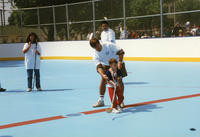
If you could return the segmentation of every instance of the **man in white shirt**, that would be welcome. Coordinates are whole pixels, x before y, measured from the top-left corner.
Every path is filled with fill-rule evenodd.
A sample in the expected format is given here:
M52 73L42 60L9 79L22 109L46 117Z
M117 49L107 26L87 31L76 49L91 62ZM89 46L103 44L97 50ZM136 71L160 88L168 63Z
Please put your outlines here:
M118 68L121 69L122 73L122 76L125 77L127 76L127 72L126 71L125 66L123 63L123 57L125 53L124 53L123 49L122 49L118 47L113 43L100 43L98 39L94 38L90 40L90 44L93 49L95 49L95 51L93 59L96 65L97 71L100 75L102 77L99 89L100 97L97 103L98 104L93 105L93 107L99 107L104 106L104 96L106 89L106 85L108 78L105 73L109 68L109 60L112 58L117 59L118 63ZM121 87L124 87L123 80L122 82L118 84L121 84ZM124 91L124 88L121 90Z
M111 28L110 30L109 25L107 21L102 21L101 24L102 30L103 30L101 34L101 39L102 43L109 42L115 43L115 33Z
M36 78L36 87L38 91L41 91L40 80L40 62L41 48L37 40L35 39L37 39L37 35L34 33L30 33L25 44L23 50L24 55L25 53L25 66L27 71L28 79L28 90L26 91L30 92L31 91L33 87L32 88L33 71L34 71Z

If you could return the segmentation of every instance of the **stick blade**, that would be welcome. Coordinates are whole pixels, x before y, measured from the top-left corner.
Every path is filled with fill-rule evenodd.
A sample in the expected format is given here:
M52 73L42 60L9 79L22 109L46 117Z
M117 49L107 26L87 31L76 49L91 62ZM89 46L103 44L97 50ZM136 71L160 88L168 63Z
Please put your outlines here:
M110 108L106 109L107 114L108 113L111 113L112 112L112 108Z

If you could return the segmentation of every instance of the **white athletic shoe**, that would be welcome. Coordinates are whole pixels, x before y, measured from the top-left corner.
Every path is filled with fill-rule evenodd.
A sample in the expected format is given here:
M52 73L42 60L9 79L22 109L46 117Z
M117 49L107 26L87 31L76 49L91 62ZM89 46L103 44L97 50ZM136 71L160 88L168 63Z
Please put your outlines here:
M123 101L120 105L121 108L124 108L125 106Z
M122 109L119 105L118 108L118 109L121 113L123 111L123 107Z
M30 92L33 90L30 88L28 88L27 91Z
M103 107L104 105L104 101L100 101L100 100L95 104L94 103L93 107Z
M120 113L120 111L118 109L114 108L113 108L112 112L116 114Z

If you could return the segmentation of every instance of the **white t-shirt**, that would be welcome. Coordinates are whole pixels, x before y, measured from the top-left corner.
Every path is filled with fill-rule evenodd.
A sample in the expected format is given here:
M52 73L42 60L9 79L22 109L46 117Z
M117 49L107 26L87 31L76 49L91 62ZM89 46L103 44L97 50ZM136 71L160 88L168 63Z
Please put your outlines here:
M116 43L115 42L115 32L111 29L110 28L106 31L103 31L101 34L101 40L103 43L108 42Z
M120 28L120 39L126 39L126 36L127 32L122 28Z
M36 54L35 53L36 48L36 44L31 44L31 46L29 50L25 53L25 65L26 69L34 69L34 65L35 67L35 69L40 69L40 55ZM38 42L37 47L38 53L39 51L41 55L41 48ZM28 47L28 43L25 43L23 50L27 48ZM35 64L35 54L36 56L36 67Z
M195 36L197 31L197 28L193 28L191 31L192 35Z
M117 53L120 49L121 51L121 48L117 46L116 45L116 44L110 42L109 44L108 42L106 43L101 44L102 46L102 50L100 52L95 50L94 56L93 59L96 65L97 65L101 64L109 66L109 60L112 58L118 59L116 60L119 61L119 55L117 55Z

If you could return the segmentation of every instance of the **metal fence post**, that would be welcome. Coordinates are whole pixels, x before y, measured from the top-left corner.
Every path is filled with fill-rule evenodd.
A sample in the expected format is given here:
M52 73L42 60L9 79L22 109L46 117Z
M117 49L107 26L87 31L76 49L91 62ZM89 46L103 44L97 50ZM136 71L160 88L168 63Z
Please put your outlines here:
M39 8L38 6L37 11L38 23L38 32L39 40L41 36L40 31L40 17L39 12Z
M161 31L160 29L161 35L162 38L163 36L163 2L164 1L160 0L160 27Z
M96 23L95 18L96 20L95 13L95 0L92 0L92 4L93 14L93 36L96 37L96 24L95 26Z
M3 23L2 10L0 8L0 13L1 25L1 31L2 43L4 42L4 31L3 28L4 30L3 26L4 28Z
M21 29L21 33L23 43L24 41L24 31L23 27L24 25L23 20L23 16L22 9L20 9L20 15Z
M55 14L55 7L54 6L52 7L53 11L53 19L54 31L54 40L56 40L56 27Z
M173 5L174 7L174 13L176 12L176 3L175 1ZM174 14L174 23L174 27L176 24L176 14Z
M126 0L123 0L123 10L124 22L124 26L125 36L125 40L127 35L126 32L126 7L125 3L126 5Z
M68 4L66 4L66 16L67 30L67 38L69 41L70 37L70 32L69 29L70 31L69 20L69 15Z

